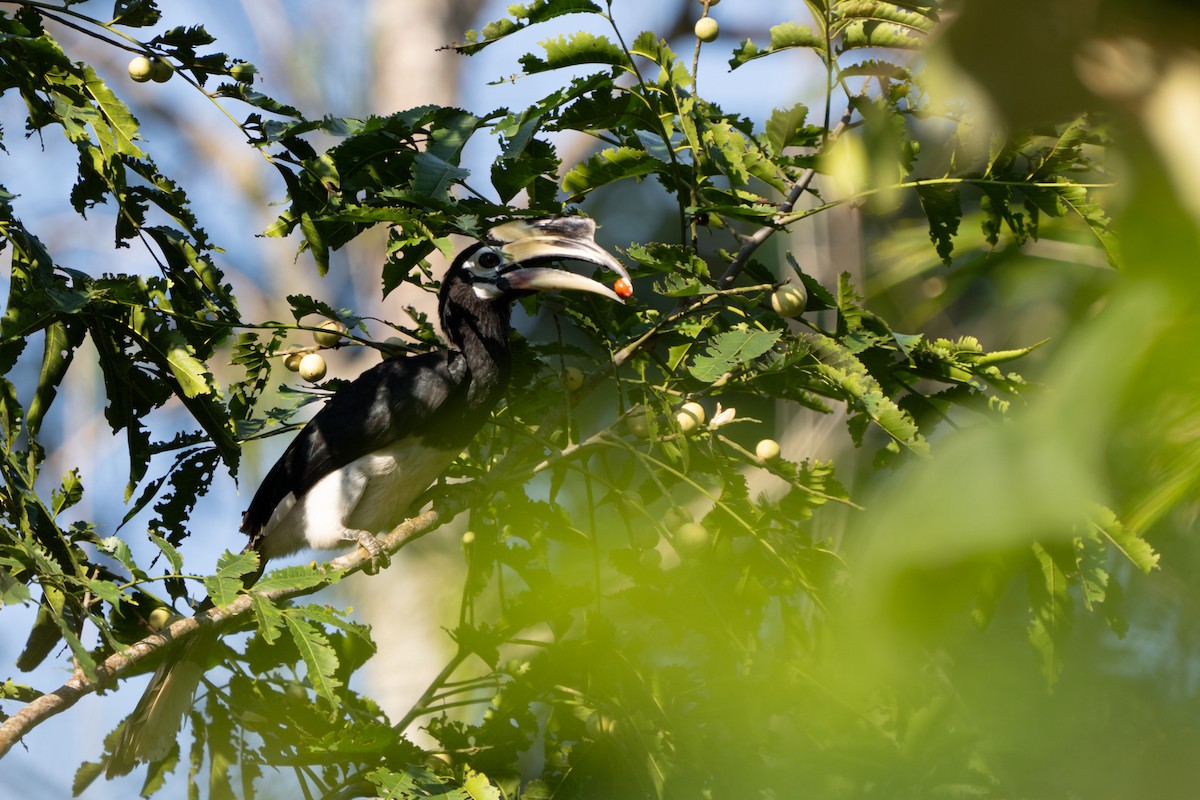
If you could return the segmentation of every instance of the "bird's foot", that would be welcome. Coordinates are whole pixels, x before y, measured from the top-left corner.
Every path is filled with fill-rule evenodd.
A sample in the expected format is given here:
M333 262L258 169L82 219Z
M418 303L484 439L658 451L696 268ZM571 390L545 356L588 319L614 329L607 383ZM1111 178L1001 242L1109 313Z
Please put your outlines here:
M369 574L374 574L390 565L390 557L385 550L379 538L367 531L347 529L343 533L343 537L360 545L370 555L370 566L363 569Z

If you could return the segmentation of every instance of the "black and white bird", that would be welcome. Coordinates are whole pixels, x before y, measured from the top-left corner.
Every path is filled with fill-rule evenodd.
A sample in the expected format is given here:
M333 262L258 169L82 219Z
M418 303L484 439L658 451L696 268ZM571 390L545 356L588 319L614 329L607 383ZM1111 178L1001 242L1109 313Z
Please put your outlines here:
M412 502L442 474L486 422L506 388L511 370L510 325L511 303L531 292L566 290L588 292L621 302L619 294L593 279L549 266L553 261L574 260L589 262L615 272L628 288L629 275L614 257L594 242L595 222L581 216L515 221L492 228L485 239L458 254L444 276L439 295L439 314L443 332L454 348L386 359L337 391L299 433L264 478L243 517L241 530L249 536L248 549L258 552L260 572L267 560L305 549L327 549L355 541L376 559L382 554L377 538L403 521ZM120 734L106 768L109 777L129 772L139 761L156 761L168 755L202 674L201 653L214 635L203 628L160 666Z

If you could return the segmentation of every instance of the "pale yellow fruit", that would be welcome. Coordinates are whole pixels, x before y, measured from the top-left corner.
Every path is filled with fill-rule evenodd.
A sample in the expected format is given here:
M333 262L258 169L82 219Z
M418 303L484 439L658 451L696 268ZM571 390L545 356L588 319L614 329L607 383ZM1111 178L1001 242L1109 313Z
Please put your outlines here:
M286 369L292 372L298 372L300 368L300 364L304 354L302 353L296 352L286 355L283 362Z
M779 457L781 451L780 446L777 441L767 438L758 442L755 449L756 456L765 461L769 461Z
M313 332L313 339L317 346L322 347L332 347L338 344L342 339L348 328L342 322L335 320L327 320L318 326L322 330Z
M301 358L298 371L301 377L306 380L312 382L320 381L325 376L327 369L325 360L319 353L308 353Z
M694 30L696 37L703 42L711 42L718 38L719 34L719 24L713 17L703 17L695 23Z
M686 434L692 433L706 421L706 414L704 408L698 403L692 401L684 404L675 415L681 431Z
M596 710L588 718L586 722L586 729L589 737L593 739L597 739L615 734L618 728L617 720L602 711Z
M432 752L427 754L424 760L427 768L434 772L441 773L448 772L453 769L454 762L451 754L444 752Z
M700 555L708 550L711 539L709 532L703 525L693 522L682 524L676 531L673 538L673 544L677 552L686 556Z
M148 58L144 56L135 56L129 63L127 67L127 71L130 78L137 82L146 82L150 80L152 76L154 67L153 62Z
M772 309L781 316L787 318L793 318L803 313L807 304L807 293L803 286L789 283L780 287L773 292L770 300Z
M167 627L172 620L173 615L169 608L159 606L150 613L148 620L148 624L153 631L160 631Z
M584 374L579 368L571 366L563 370L562 381L568 391L576 391L581 387L584 381Z

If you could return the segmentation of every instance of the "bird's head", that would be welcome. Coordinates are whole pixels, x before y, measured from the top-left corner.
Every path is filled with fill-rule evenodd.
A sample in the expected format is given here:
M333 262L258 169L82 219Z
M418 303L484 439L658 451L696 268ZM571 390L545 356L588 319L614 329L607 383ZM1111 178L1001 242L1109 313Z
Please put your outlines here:
M589 262L606 268L624 280L628 287L629 275L619 261L595 242L595 222L588 218L572 216L530 220L514 220L492 228L484 241L468 248L454 260L443 281L442 302L446 301L456 283L461 291L464 283L479 300L509 303L526 293L560 290L591 292L622 303L622 297L607 286L590 278L551 266L555 262L570 260Z

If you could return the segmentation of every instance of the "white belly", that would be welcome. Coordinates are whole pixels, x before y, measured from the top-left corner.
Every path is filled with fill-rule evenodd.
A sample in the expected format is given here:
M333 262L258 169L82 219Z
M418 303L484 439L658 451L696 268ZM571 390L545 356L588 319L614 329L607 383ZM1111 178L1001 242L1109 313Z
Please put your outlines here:
M362 457L321 479L298 501L291 494L277 506L265 528L265 535L260 551L264 558L272 558L308 548L328 549L347 544L344 532L349 529L366 531L376 535L387 533L406 518L408 507L449 465L457 454L427 447L412 441L402 441L382 450Z

